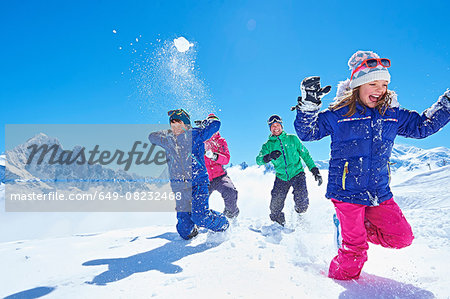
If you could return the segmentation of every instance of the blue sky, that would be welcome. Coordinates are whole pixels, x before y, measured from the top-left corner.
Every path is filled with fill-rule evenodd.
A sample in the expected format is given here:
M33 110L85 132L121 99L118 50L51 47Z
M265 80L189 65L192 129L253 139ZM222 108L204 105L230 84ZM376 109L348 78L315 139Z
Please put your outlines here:
M143 67L154 49L175 38L183 36L193 43L195 74L207 91L207 98L213 101L213 108L222 121L221 133L228 141L234 164L244 161L253 164L256 156L269 133L266 121L271 114L282 115L287 133L294 133L293 122L295 115L289 108L296 103L300 82L305 76L320 75L324 85L332 85L333 89L325 99L325 105L332 100L338 82L350 76L346 61L357 50L372 50L392 60L390 89L395 90L403 107L421 112L432 104L450 85L450 24L448 20L449 2L439 1L416 2L396 1L380 1L363 4L359 1L336 2L332 1L221 1L31 1L10 1L1 3L0 16L0 32L2 37L0 79L1 125L10 124L147 124L167 122L167 116L163 110L174 108L174 97L167 93L164 98L142 93L142 86L136 86L136 63ZM423 140L396 138L397 142L410 144L425 148L440 146L450 147L449 125L437 134ZM328 159L330 139L305 143L315 160ZM3 128L0 132L0 153L5 149L5 136ZM151 107L163 103L163 107L155 112ZM200 98L198 106L205 105Z

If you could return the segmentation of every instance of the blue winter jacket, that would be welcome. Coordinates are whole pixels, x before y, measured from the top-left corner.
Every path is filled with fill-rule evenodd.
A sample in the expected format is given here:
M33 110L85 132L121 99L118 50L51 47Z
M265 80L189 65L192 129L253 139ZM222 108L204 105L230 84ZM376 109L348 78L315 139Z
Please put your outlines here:
M220 129L220 120L212 119L204 121L202 128L190 128L185 132L177 136L174 135L171 130L165 130L150 133L148 138L150 142L165 149L168 162L169 172L171 182L171 186L174 192L184 189L190 188L194 185L208 184L209 180L204 160L205 149L204 145L204 141L208 140L215 133Z
M437 103L433 105L432 110L426 111L421 115L414 111L398 108L389 108L382 117L377 109L365 108L358 104L356 113L350 117L343 117L348 111L348 106L335 111L327 110L320 112L318 107L316 111L298 111L294 125L299 138L303 141L319 140L326 136L331 135L331 148L328 183L326 197L346 202L371 206L376 205L393 197L390 187L390 175L389 160L396 135L413 138L424 138L440 130L450 120L450 111L447 97L441 97Z

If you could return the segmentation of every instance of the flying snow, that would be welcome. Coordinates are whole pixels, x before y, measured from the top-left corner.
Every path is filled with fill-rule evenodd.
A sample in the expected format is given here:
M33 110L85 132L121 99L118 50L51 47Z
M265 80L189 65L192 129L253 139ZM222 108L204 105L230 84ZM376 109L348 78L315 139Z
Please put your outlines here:
M159 115L165 114L168 109L173 109L173 107L182 107L187 110L192 118L197 118L202 119L215 110L214 104L207 85L203 80L196 64L197 58L197 52L193 44L183 37L165 40L158 39L152 44L145 44L142 54L133 61L130 70L136 83L138 99L140 107L148 107L148 110Z
M194 44L189 42L186 38L182 37L178 37L180 38L174 39L174 44L178 51L183 53L189 50L189 48L194 46Z

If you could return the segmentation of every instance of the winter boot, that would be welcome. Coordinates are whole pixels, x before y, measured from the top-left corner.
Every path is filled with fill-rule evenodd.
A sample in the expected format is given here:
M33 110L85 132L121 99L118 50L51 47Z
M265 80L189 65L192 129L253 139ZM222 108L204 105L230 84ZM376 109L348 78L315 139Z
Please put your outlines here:
M276 222L282 226L286 225L285 224L285 218L284 213L281 213L277 215L270 214L270 219L275 222Z
M225 208L223 212L223 213L227 218L232 219L238 216L240 211L239 210L238 208L234 213Z
M300 214L306 212L306 211L308 207L308 206L303 207L297 206L295 206L295 209L296 213Z
M193 238L198 235L198 229L196 225L195 225L192 231L187 237L188 240Z

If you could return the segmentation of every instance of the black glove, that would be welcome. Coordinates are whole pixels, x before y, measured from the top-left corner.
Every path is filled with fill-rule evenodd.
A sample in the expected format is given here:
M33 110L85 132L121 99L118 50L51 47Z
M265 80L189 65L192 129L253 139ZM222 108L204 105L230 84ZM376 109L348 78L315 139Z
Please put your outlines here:
M275 160L279 157L281 156L281 151L277 150L273 151L271 153L267 154L263 157L263 161L266 163L270 162L271 160Z
M209 124L210 120L206 119L204 120L195 120L194 123L197 127L202 128L204 128Z
M321 103L321 98L330 92L331 86L329 85L321 88L320 83L320 76L312 76L304 79L301 83L301 90L302 96L297 98L298 104L290 110L299 109L307 102L313 103L318 107Z
M311 169L312 174L313 174L316 181L318 181L318 186L320 186L321 185L323 181L322 176L321 176L318 168L316 167L315 167Z

